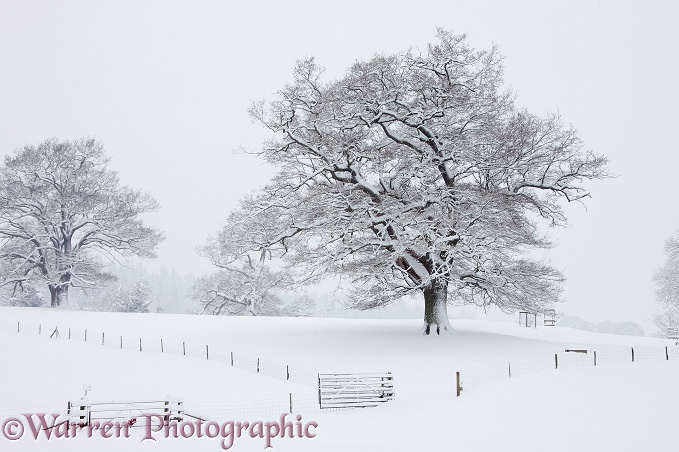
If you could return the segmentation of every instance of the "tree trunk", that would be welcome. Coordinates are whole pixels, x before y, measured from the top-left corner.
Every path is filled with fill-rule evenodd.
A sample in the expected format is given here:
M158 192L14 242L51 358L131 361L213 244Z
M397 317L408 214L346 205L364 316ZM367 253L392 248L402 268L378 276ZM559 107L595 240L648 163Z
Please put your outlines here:
M453 330L448 318L447 311L447 282L434 280L429 286L425 287L423 291L425 304L424 321L424 334L429 335L434 328L438 335L443 331L452 332Z
M49 289L51 297L51 307L57 307L67 303L68 299L68 284L63 284L61 285L49 285Z

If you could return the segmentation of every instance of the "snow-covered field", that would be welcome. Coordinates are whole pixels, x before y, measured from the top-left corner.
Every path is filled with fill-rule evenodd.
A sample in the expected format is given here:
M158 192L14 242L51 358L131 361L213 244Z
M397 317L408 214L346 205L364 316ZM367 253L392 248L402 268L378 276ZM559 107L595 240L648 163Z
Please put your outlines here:
M0 308L1 355L0 392L1 449L16 450L221 450L221 438L163 438L162 432L154 433L154 440L143 440L144 429L132 429L129 438L102 438L99 432L74 438L34 438L22 413L63 412L68 401L80 398L84 384L91 384L91 402L152 400L169 396L183 399L187 413L193 410L214 421L278 422L292 393L294 415L302 415L302 426L315 421L314 438L273 438L271 444L276 451L545 451L679 451L676 423L679 403L679 348L671 340L604 335L557 327L524 328L516 324L474 320L451 321L459 334L441 337L420 336L418 320L364 320L297 318L270 318L101 313L33 308ZM314 403L317 392L312 384L301 384L263 374L287 366L298 379L321 372L393 372L396 384L396 400L377 407L321 413ZM265 450L265 440L243 434L230 450ZM26 425L23 437L15 442L5 438L10 420L16 417ZM260 358L262 372L229 366L230 351L245 368ZM455 375L459 370L465 390L456 398ZM565 353L565 349L588 349L588 354ZM49 339L57 326L61 340ZM237 413L238 419L226 419L224 413ZM594 350L598 352L598 366L593 365ZM554 354L559 358L559 369L554 368ZM190 356L182 356L183 341ZM510 362L514 376L507 377ZM631 362L631 346L637 358ZM142 337L143 352L137 350ZM125 343L120 351L120 335ZM82 334L88 329L87 343Z

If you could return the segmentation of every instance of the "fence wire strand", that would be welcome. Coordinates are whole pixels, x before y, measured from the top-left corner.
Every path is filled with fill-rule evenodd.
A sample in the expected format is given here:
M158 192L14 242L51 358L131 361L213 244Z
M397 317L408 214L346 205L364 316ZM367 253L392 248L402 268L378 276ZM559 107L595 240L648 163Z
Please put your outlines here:
M679 346L658 347L634 347L627 350L604 351L598 352L589 349L586 353L569 352L557 354L553 357L539 360L508 363L505 367L501 367L468 373L461 373L461 386L466 390L487 383L504 380L517 376L525 375L550 369L555 369L629 363L637 362L666 361L679 360Z
M19 333L34 333L46 338L88 342L116 349L139 352L165 353L219 361L236 368L291 382L300 385L313 387L317 385L317 374L278 363L270 362L248 356L226 351L220 348L181 341L160 339L152 339L118 335L111 335L98 330L92 329L52 326L45 324L25 322L18 322L14 324L2 321L0 324L4 330L13 330Z
M318 374L277 363L269 362L217 348L182 341L159 339L151 339L120 335L112 335L93 329L66 327L27 322L13 323L2 321L0 327L4 330L38 335L45 338L91 343L115 349L137 352L165 353L218 361L239 369L261 374L264 376L289 381L296 384L316 388L318 384ZM258 416L279 416L285 413L301 414L334 411L339 409L321 409L317 397L294 397L292 393L285 397L263 400L185 405L184 412L191 416L207 420L252 419Z

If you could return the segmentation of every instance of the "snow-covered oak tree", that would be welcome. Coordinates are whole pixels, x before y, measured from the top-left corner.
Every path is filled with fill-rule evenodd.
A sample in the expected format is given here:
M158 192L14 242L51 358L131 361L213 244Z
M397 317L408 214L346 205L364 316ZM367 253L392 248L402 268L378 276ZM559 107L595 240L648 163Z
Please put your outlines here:
M466 38L439 29L437 42L423 50L376 56L366 62L356 62L339 81L323 81L323 69L311 58L297 63L293 82L281 90L273 101L253 104L250 115L274 135L257 153L279 170L268 185L242 204L250 222L264 225L238 246L254 252L277 247L288 265L310 278L333 274L352 275L354 306L364 309L377 308L409 293L420 292L424 300L424 333L450 329L446 306L449 301L499 307L503 310L539 310L557 300L564 277L556 270L530 257L531 250L552 246L538 228L540 220L555 226L566 224L561 202L581 201L589 195L583 185L586 180L606 177L606 159L585 150L575 130L562 124L558 116L540 117L514 106L513 93L502 88L502 58L496 48L479 52L466 45Z
M664 335L676 334L679 330L679 229L665 242L664 251L667 259L664 265L655 272L653 278L656 284L656 297L662 306L663 312L657 315L654 320L656 325Z
M229 226L221 230L217 237L211 238L206 245L199 249L200 254L208 258L218 269L215 273L199 278L194 289L194 297L203 305L203 312L217 315L221 314L236 315L282 315L283 300L276 294L275 290L284 286L290 281L285 274L271 270L267 264L277 254L275 246L270 249L260 244L253 250L252 245L266 228L266 224L261 222L263 216L254 221L249 221L244 211L234 211L229 217L228 222Z
M271 271L266 265L266 251L259 260L251 259L247 262L239 261L229 265L221 266L216 272L199 278L194 287L194 297L202 306L201 314L251 316L282 316L297 317L310 315L315 308L315 303L310 297L293 293L286 291L284 281L288 279L282 273Z
M203 307L201 313L207 313L217 315L262 315L269 316L280 315L280 308L283 304L283 300L272 290L276 281L267 274L269 269L263 268L260 274L259 261L255 267L244 266L239 270L220 270L210 275L199 278L195 287L195 299L199 301Z
M101 144L92 139L65 141L50 139L36 146L27 146L8 156L0 170L0 259L5 261L2 284L16 284L28 281L47 285L51 295L51 307L61 305L67 300L69 287L95 287L108 277L103 270L102 257L116 258L131 255L154 258L154 250L163 237L157 230L143 225L139 214L156 210L157 204L149 195L120 185L116 172L108 168L109 161Z

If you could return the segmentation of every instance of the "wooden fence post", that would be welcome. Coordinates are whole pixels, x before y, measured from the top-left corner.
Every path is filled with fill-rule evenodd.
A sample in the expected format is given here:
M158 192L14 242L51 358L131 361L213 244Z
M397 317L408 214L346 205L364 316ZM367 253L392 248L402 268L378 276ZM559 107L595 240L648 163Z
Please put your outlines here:
M259 373L260 369L260 358L257 358L257 373Z
M666 355L666 360L669 360L668 348L666 345L665 349Z
M17 322L17 333L20 333L20 322Z
M290 393L289 396L289 406L290 414L294 413L293 412L292 395L292 393Z
M70 341L71 337L71 329L69 326L68 331L68 338Z
M631 347L631 354L632 362L636 361L635 360L635 356L634 349L635 348Z
M122 351L123 347L123 337L121 334L120 339L120 348Z
M511 363L509 363L508 368L508 372L510 379L511 377Z
M39 335L41 335L41 324L39 324Z
M87 329L85 329L84 332L84 340L86 343L87 339Z
M207 343L206 346L206 359L209 360L209 351Z
M161 337L160 341L161 345L161 353L164 353L163 339Z
M558 369L558 354L555 353L555 369Z
M185 341L182 342L183 346L183 354L185 357L186 353L185 346Z
M234 365L234 356L233 352L230 352L231 364L232 368Z
M139 350L141 353L142 349L142 338L140 338L139 341Z
M286 365L286 380L289 380L290 378L289 365Z
M594 353L594 366L598 365L597 364L597 353L596 351L592 352Z
M106 333L102 332L102 346L104 345L105 341L105 334Z
M457 397L461 397L460 396L462 390L461 383L460 372L456 372L456 391Z

